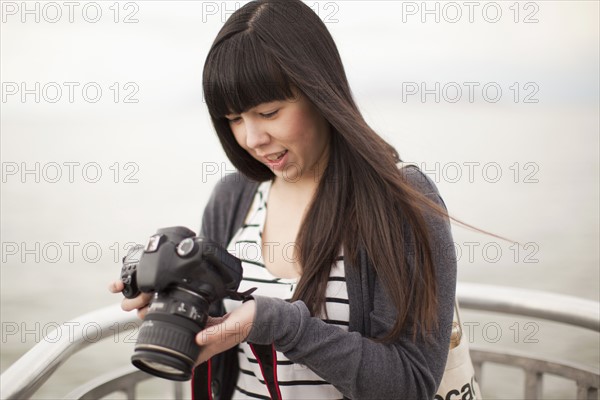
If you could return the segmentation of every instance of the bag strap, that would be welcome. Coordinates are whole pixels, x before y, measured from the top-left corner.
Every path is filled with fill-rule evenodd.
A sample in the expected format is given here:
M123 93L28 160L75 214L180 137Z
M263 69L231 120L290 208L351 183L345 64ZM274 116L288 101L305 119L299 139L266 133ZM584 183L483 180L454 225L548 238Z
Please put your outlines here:
M455 295L454 305L455 303L455 308L454 312L457 318L457 322L458 322L462 335L462 323L460 317L458 301Z
M463 334L462 321L461 323L459 308L457 299L455 296L454 305L454 314L453 318L451 334L450 343L450 349L458 346L461 342Z

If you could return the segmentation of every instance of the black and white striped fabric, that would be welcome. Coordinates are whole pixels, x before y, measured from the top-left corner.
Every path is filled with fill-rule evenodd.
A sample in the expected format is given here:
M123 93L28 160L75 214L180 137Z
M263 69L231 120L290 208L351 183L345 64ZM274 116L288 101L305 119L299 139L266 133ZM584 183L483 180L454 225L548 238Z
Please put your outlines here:
M297 283L296 279L284 279L275 277L264 267L262 250L262 233L265 220L268 194L271 186L271 180L259 185L254 200L244 224L233 237L227 249L230 253L241 259L244 270L243 280L239 287L240 292L256 287L254 294L290 300L294 293ZM277 352L277 379L283 399L340 399L344 396L334 387L323 380L306 366L294 363L285 357L283 353ZM246 343L241 343L239 349L239 361L240 371L234 399L269 399L269 393L264 381L259 364L250 346ZM341 255L332 267L326 293L326 301L327 318L322 318L327 322L338 326L343 329L348 330L349 307L343 262ZM266 243L265 256L268 257L276 252L283 252L284 257L292 257L294 244ZM228 313L241 303L231 300L224 301Z

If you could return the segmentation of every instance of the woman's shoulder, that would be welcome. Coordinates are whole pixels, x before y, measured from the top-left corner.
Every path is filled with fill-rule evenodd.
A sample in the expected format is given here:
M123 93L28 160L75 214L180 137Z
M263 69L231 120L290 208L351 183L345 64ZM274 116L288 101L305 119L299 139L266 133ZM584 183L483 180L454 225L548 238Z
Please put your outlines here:
M423 194L435 197L440 195L437 186L431 178L422 171L418 164L410 162L397 162L397 166L400 172L409 184Z
M248 208L260 183L249 179L238 171L224 176L217 182L207 203L204 211L201 231L213 238L217 238L221 241L225 241L231 233L229 230L234 226L239 225L240 219L244 214L239 210Z
M260 182L258 182L251 180L243 174L238 171L236 171L221 177L214 188L211 197L211 201L215 201L222 204L223 202L234 201L245 194L254 193Z

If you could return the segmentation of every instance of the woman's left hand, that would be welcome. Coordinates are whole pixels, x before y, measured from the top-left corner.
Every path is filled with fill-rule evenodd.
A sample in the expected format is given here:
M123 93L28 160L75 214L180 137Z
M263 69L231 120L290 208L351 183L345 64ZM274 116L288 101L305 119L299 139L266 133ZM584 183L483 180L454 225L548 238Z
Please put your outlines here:
M254 300L249 300L225 316L217 318L209 318L206 327L196 335L196 342L201 348L196 364L196 366L208 360L214 356L231 348L244 341L248 336L253 323L256 311L256 305Z

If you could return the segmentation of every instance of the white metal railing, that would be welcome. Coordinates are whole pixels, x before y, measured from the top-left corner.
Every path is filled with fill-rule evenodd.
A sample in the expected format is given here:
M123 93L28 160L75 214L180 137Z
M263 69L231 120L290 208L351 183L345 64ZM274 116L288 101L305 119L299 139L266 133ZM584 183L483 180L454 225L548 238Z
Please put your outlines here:
M576 297L539 291L516 288L466 283L459 283L457 289L461 308L480 311L486 311L544 319L594 331L600 334L600 303ZM543 379L546 374L558 376L574 381L577 389L572 398L580 400L598 400L600 381L600 371L565 360L554 360L546 358L538 358L531 355L504 349L500 351L471 346L471 356L479 382L482 383L482 365L487 364L501 364L520 368L525 376L525 384L523 390L523 399L540 399L543 391Z
M592 330L598 332L600 331L600 308L598 302L571 296L527 289L471 283L458 283L457 292L461 308L483 311L490 311L513 315L518 315L549 320Z
M123 312L117 304L84 315L66 324L64 328L74 330L73 334L60 339L43 340L7 369L0 377L0 399L29 399L56 370L64 362L73 354L113 333L117 324L120 331L137 328L140 324L136 314ZM539 318L600 332L600 303L575 297L523 289L459 282L457 291L461 309L495 312ZM505 351L500 352L480 349L472 346L472 357L479 378L483 364L496 363L521 367L525 372L524 398L539 398L544 373L558 375L577 382L577 399L597 399L600 375L598 370L572 364L563 360L556 361L539 359L531 356ZM95 379L72 391L66 398L75 399L95 399L117 392L124 392L128 399L135 399L136 385L150 376L130 366ZM99 325L102 335L91 342L83 329L91 323ZM182 387L179 381L173 388L173 398L181 398Z
M62 332L69 331L70 335L58 335L49 340L43 339L5 371L0 378L1 385L0 392L0 399L25 399L31 397L54 372L62 364L75 353L92 344L107 337L112 336L116 328L114 323L118 324L119 331L124 331L138 327L140 322L135 313L128 313L121 310L120 305L116 304L83 315L60 326ZM91 340L85 329L92 325L97 328L98 336Z

